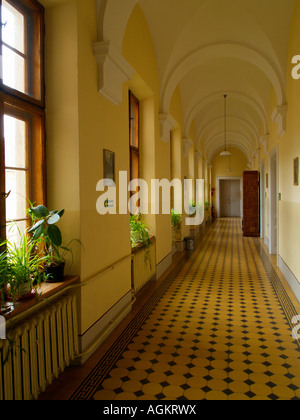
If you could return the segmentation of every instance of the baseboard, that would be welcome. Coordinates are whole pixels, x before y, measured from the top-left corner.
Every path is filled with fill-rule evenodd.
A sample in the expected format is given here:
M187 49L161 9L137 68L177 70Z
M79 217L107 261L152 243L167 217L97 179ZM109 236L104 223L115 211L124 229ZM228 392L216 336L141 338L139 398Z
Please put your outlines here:
M156 278L157 280L161 278L165 272L169 269L172 264L173 260L173 257L172 252L164 258L161 262L156 265Z
M79 344L80 354L71 365L82 366L92 355L107 339L118 325L122 322L124 318L128 315L132 308L132 292L130 291L87 331L83 335L79 337ZM98 343L95 346L94 343Z
M265 235L264 239L264 243L267 248L269 249L269 238Z
M293 273L289 268L282 258L279 255L279 268L293 292L299 303L300 303L300 284L299 282Z

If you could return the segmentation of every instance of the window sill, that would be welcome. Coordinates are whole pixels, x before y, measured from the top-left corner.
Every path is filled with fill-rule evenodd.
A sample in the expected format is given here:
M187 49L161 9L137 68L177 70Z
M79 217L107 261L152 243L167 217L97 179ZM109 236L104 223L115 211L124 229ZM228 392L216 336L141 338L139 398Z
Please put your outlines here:
M37 295L33 297L20 302L16 302L15 304L9 302L5 302L2 308L3 313L1 315L7 320L11 319L25 311L32 308L39 303L43 301L48 299L64 289L69 286L74 284L79 281L79 276L68 276L70 277L65 277L65 281L61 283L57 283L53 284L47 283L43 284L37 291Z
M133 255L134 254L145 248L145 247L142 243L140 244L139 244L135 247L131 247L131 251ZM150 240L152 245L154 244L155 240L155 236L150 236Z

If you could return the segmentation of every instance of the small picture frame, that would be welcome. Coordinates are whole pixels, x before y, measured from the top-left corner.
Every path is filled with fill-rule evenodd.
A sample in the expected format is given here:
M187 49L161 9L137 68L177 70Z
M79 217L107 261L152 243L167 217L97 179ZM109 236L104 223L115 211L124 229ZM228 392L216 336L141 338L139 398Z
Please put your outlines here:
M111 151L104 149L103 152L103 161L104 175L104 179L109 179L115 182L115 153Z
M293 164L293 180L294 186L299 186L299 157L298 157L294 159Z

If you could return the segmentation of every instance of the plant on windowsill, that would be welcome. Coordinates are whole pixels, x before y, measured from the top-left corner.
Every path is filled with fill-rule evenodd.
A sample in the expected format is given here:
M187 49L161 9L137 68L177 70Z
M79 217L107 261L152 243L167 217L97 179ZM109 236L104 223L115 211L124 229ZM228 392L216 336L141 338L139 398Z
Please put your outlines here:
M181 229L182 219L182 215L178 213L176 213L174 209L171 209L171 221L173 232L173 244L180 240Z
M134 215L131 215L130 220L130 231L131 247L136 249L141 248L145 248L145 263L149 262L150 269L152 269L150 253L151 240L149 235L150 227L145 222L142 215L138 213Z
M59 283L64 281L65 259L67 254L71 254L73 264L73 253L70 247L71 243L75 241L80 242L79 240L71 240L67 246L62 246L62 235L60 230L56 225L64 214L65 210L57 211L49 211L43 204L36 207L31 207L28 211L29 216L30 216L34 225L28 230L32 235L32 240L36 242L38 247L45 257L45 262L44 266L47 277L47 283Z
M5 290L8 279L9 271L9 267L7 259L7 252L5 243L1 243L3 244L0 244L0 292L0 315L2 312L1 310L4 304L5 298Z
M6 275L5 290L6 298L15 302L29 298L35 295L37 289L47 278L44 268L46 257L36 252L36 242L31 240L27 230L23 233L17 228L18 233L20 238L18 243L8 240L5 241L6 251L6 258L7 264L5 274Z

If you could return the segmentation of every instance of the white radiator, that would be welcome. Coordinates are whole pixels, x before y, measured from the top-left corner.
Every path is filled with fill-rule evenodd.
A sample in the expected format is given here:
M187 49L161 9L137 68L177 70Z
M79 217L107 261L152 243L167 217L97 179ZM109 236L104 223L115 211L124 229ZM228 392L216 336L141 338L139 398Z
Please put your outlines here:
M132 262L132 290L136 293L144 287L151 279L155 278L156 272L155 244L151 244L150 248L142 248L135 251L133 255Z
M76 298L72 296L67 296L51 304L39 313L35 314L29 319L7 332L7 340L0 340L0 400L28 400L37 399L40 393L44 392L46 388L68 366L78 353L78 334Z

